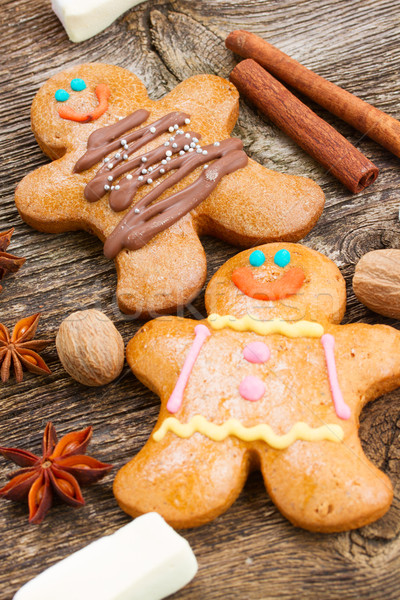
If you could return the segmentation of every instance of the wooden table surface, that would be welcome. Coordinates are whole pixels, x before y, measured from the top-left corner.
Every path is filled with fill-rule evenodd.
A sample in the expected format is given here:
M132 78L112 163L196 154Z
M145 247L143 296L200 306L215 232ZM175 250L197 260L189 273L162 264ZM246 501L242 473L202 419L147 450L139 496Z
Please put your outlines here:
M119 313L115 297L116 276L113 263L104 258L100 241L82 232L52 235L35 232L20 220L13 199L14 188L22 176L48 161L37 146L29 124L30 103L41 84L58 71L80 62L101 61L129 68L144 80L152 97L159 98L185 78L198 73L213 73L226 78L236 61L222 43L228 32L240 28L255 32L312 69L399 119L400 0L323 1L309 0L266 2L255 0L150 0L136 7L98 36L80 44L71 44L46 0L0 0L1 80L0 117L0 232L14 225L16 229L10 250L28 259L17 275L6 277L0 299L0 322L11 327L21 317L42 311L38 337L54 336L61 321L74 310L97 307L111 317L127 343L141 323ZM294 528L280 515L266 494L259 474L253 474L234 507L210 524L184 533L198 557L199 571L192 583L173 597L177 599L229 599L258 600L302 598L320 600L349 599L398 599L400 566L400 408L398 391L367 405L361 416L361 435L366 453L393 481L396 499L386 516L374 524L355 531L334 535L317 535ZM54 345L42 353L53 372L48 378L27 374L19 386L12 380L0 388L0 444L39 452L42 432L47 421L52 420L61 434L92 424L95 429L90 454L116 465L116 469L97 485L83 489L87 504L76 511L60 504L53 508L41 526L28 525L26 506L0 501L0 600L9 600L20 586L48 566L104 534L111 533L130 520L116 505L112 492L113 475L147 440L158 413L159 400L135 379L126 365L121 377L106 388L85 388L68 376L58 360ZM304 242L337 262L348 284L348 311L344 321L399 324L367 311L355 298L350 287L355 264L364 253L373 249L399 247L400 160L324 111L309 103L317 112L364 152L381 169L377 183L355 197L284 135L243 102L235 134L242 138L248 154L271 169L313 177L326 193L326 207L320 221ZM210 275L238 250L217 240L205 239ZM203 294L184 313L204 317ZM3 484L12 465L0 458L0 480Z

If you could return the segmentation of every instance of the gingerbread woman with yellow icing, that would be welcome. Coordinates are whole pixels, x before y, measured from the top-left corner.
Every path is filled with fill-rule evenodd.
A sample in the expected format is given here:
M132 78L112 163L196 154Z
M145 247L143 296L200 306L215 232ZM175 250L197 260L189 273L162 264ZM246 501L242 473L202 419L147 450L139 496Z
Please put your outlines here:
M127 359L135 375L162 398L160 415L151 437L142 450L117 474L113 490L120 506L132 516L155 510L175 527L191 527L206 523L225 511L237 498L251 469L260 468L269 495L282 513L294 524L313 531L334 532L359 527L375 520L384 514L390 505L393 493L390 480L368 460L363 451L357 433L360 412L365 403L400 385L400 333L389 326L360 324L339 325L345 311L345 282L335 264L319 253L301 245L272 243L239 254L224 264L211 279L206 292L207 320L201 321L172 317L156 319L146 324L128 344Z

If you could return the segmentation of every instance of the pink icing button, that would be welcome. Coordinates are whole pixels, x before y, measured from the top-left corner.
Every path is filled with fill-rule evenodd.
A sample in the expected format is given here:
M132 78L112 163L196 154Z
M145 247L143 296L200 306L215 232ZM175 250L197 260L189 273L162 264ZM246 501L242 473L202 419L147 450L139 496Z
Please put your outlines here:
M260 399L264 395L265 391L265 384L259 378L255 376L249 375L244 378L241 382L239 386L239 391L241 396L246 400L254 402Z
M244 358L249 362L254 363L264 363L268 361L270 357L270 349L266 344L262 342L256 341L257 342L252 342L245 346L243 353Z

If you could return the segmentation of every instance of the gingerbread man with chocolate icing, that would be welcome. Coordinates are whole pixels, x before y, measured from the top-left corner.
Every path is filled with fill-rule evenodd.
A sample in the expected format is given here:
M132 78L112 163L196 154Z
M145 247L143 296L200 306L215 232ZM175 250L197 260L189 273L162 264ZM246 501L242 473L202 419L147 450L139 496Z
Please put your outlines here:
M391 481L366 458L358 437L359 413L366 403L400 385L400 333L390 326L361 324L339 325L345 311L345 282L335 264L319 253L301 245L272 243L239 254L225 263L212 278L206 292L207 319L200 321L164 316L146 324L127 345L127 359L135 375L161 398L160 415L150 438L142 450L116 474L114 492L120 507L133 516L155 510L176 528L197 526L208 522L226 510L238 496L251 469L260 469L269 495L278 508L293 524L313 531L334 532L355 528L379 519L389 508L393 495Z
M274 173L246 157L240 140L230 137L238 115L238 93L232 84L221 78L209 75L199 75L186 80L159 101L150 100L143 84L134 74L122 68L101 64L85 64L59 73L46 82L35 97L32 107L32 129L41 148L53 161L25 177L16 190L16 205L23 219L36 229L54 233L82 229L96 234L105 244L105 256L115 260L118 274L117 297L121 310L133 314L165 313L187 303L197 295L206 278L206 258L198 236L209 234L239 245L249 246L260 242L281 240L298 241L314 226L322 211L325 198L320 188L308 178Z

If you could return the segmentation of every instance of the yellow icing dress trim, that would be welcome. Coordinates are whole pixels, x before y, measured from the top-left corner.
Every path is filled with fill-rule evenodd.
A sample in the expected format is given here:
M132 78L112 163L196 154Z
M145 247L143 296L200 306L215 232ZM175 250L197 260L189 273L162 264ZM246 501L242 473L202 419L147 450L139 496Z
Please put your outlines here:
M325 333L322 324L306 321L288 322L278 318L267 321L263 321L247 315L239 319L230 315L221 316L217 314L210 314L207 319L210 326L215 330L219 330L225 328L230 328L236 331L250 331L261 335L280 334L290 338L305 337L320 338Z
M343 441L344 432L341 426L336 424L326 424L317 428L313 428L303 422L297 422L288 433L281 435L275 434L270 426L266 424L261 424L251 427L245 427L236 419L230 419L221 425L214 424L200 415L196 415L186 424L182 424L174 417L166 418L159 429L153 435L153 440L161 441L169 430L182 438L188 438L196 432L203 434L215 441L221 441L232 435L244 441L253 441L260 440L265 442L274 449L285 449L297 440L310 441L316 441L327 440L335 442Z

